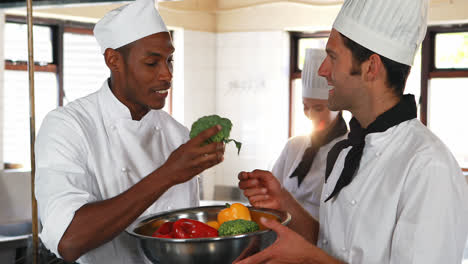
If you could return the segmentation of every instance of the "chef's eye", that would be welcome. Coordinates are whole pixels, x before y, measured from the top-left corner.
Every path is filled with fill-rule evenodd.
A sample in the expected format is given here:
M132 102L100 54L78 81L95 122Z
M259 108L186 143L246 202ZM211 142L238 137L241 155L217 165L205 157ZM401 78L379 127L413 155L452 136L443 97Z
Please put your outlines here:
M152 61L150 62L146 62L145 64L149 66L156 66L158 62L156 61Z

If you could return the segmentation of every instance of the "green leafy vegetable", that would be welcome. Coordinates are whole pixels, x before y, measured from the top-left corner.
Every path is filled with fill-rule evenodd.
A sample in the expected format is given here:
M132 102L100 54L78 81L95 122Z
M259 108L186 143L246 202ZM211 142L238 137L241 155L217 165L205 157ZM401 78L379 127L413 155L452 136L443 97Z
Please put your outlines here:
M219 125L223 128L218 133L210 138L203 143L208 144L215 142L223 142L227 144L232 141L235 143L237 149L239 154L242 144L242 143L237 141L233 139L229 139L230 133L232 127L232 123L229 119L221 117L217 115L211 115L202 117L193 123L191 128L190 135L191 139L195 137L203 131L216 125Z

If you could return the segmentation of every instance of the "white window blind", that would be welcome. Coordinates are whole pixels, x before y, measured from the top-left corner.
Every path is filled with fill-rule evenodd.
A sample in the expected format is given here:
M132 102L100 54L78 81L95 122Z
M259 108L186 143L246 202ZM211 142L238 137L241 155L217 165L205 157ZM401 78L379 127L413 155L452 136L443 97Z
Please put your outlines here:
M18 61L27 61L28 59L27 25L14 23L6 23L4 31L5 37L4 48L5 60ZM33 26L34 46L34 60L37 62L48 63L52 63L52 44L51 39L52 35L50 27L42 26L37 26Z

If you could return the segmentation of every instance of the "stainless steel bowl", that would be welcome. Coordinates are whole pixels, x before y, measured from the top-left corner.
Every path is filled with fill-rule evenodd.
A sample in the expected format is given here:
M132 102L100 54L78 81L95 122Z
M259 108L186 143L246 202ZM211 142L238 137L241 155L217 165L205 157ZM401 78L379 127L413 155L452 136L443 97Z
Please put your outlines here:
M182 218L188 218L204 222L216 220L218 212L225 208L225 206L205 206L203 207L190 208L150 215L138 220L126 229L129 234L137 238L141 249L149 260L156 264L174 264L178 263L185 264L216 264L231 263L236 260L239 260L256 253L271 245L276 239L276 233L271 230L265 228L259 221L260 217L265 217L279 220L283 225L287 225L291 219L290 213L274 210L249 207L253 220L258 223L260 227L260 231L241 235L211 238L183 239L171 239L150 237L160 225L168 221L176 221Z

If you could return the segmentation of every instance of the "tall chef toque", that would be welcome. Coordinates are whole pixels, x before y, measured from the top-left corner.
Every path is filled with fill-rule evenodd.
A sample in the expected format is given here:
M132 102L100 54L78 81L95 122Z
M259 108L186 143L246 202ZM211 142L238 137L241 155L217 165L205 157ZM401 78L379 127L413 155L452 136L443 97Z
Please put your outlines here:
M135 0L134 2L120 7L109 12L94 26L94 35L101 48L101 52L104 53L107 48L116 49L150 35L162 32L168 32L167 28L159 13L156 9L154 0Z
M334 23L333 27L339 32L352 40L374 52L397 62L411 66L418 48L424 38L427 28L428 0L346 0L343 5Z
M326 57L326 51L319 49L306 49L306 53L305 57L304 66L302 72L302 97L309 98L327 100L329 87L326 78L322 77L318 75L318 70L320 66Z

